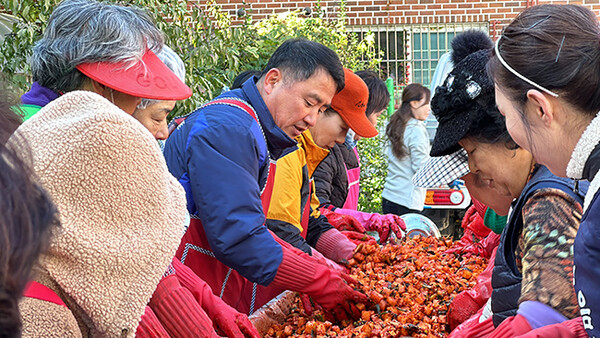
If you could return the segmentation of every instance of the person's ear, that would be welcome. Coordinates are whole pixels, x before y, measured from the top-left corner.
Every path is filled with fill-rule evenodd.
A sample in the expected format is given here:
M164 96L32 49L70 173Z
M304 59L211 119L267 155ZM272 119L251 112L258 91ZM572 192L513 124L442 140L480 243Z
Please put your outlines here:
M416 109L419 108L420 104L419 105L420 101L419 101L414 100L409 102L412 109Z
M275 87L276 86L282 81L283 77L282 73L281 72L278 68L272 68L265 74L263 83L263 87L266 94L271 94Z
M546 126L548 126L554 121L556 112L555 109L554 101L539 91L534 89L532 89L527 92L527 103L525 107L527 114L531 113L530 117L535 118L539 121Z

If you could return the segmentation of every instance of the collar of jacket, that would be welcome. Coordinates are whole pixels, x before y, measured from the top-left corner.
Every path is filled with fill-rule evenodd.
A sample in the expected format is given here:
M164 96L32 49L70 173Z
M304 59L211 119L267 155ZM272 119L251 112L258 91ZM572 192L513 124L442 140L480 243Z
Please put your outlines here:
M315 143L310 130L306 130L300 135L296 138L298 142L298 146L304 149L305 153L309 177L313 177L312 176L317 167L325 157L329 154L329 150L320 147Z
M583 211L586 212L591 203L596 193L600 188L600 176L596 175L600 168L600 114L599 112L587 127L580 138L572 154L567 167L567 176L576 179L585 179L591 181L583 206Z
M568 177L576 179L585 179L592 180L598 170L597 165L590 162L597 162L595 161L589 161L591 158L598 157L593 155L593 153L598 153L599 149L597 147L600 141L600 112L586 128L574 149L566 171ZM596 167L596 170L591 170L592 166Z
M257 113L268 143L269 150L273 159L276 159L280 157L284 149L296 145L296 142L291 138L280 128L276 124L271 114L259 92L256 83L257 79L253 76L242 85L242 91L245 96Z

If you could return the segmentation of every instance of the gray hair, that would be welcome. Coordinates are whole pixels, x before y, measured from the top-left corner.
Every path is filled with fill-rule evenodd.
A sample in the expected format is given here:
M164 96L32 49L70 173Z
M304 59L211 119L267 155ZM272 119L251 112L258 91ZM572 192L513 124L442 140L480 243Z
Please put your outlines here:
M90 0L63 0L54 10L51 15L46 29L41 40L34 46L31 63L33 79L43 86L58 92L67 92L82 88L87 77L75 68L78 64L98 62L121 62L132 65L139 61L148 48L158 54L164 43L163 35L157 28L151 18L143 10L136 8L102 3Z
M181 81L185 83L185 73L186 75L185 65L183 61L178 54L174 52L171 48L166 45L164 45L161 51L157 56ZM138 104L137 109L144 109L153 104L160 102L160 100L158 100L143 98L141 102Z

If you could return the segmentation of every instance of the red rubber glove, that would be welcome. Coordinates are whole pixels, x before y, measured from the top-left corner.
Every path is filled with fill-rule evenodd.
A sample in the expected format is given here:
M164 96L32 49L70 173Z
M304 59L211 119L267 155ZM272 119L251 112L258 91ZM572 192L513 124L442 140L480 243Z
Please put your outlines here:
M344 273L349 273L348 269L337 263L329 259L324 256L317 250L311 247L312 251L312 257L316 259L320 263L334 270Z
M338 320L349 318L360 318L360 311L356 310L354 303L367 303L367 296L354 290L350 287L358 283L345 274L338 272L319 263L312 257L301 251L291 247L290 244L282 243L282 250L283 258L272 284L274 286L304 293L310 296L318 305L322 306L325 310L333 312Z
M528 332L522 335L516 336L519 338L542 338L546 337L563 338L587 338L588 336L587 332L585 331L581 316L573 319L565 321L561 323L550 325L544 326L534 330Z
M491 296L492 292L491 279L494 266L495 250L489 260L488 265L480 274L477 278L477 284L471 289L463 291L456 296L454 298L449 306L447 318L451 330L454 330L458 326L470 318L483 307Z
M360 233L364 233L366 231L362 224L354 217L330 211L331 210L324 208L320 209L322 215L326 217L331 225L340 231L345 230L355 231Z
M459 338L486 337L493 332L495 328L491 317L481 322L478 321L478 318L471 318L468 320L468 325L465 325L466 323L461 324L454 330L450 333L449 338Z
M517 315L506 319L487 337L492 338L510 338L530 332L532 329L529 323L525 317L519 314Z
M377 244L375 238L369 235L352 231L341 231L342 234L352 242L356 245L362 243Z
M213 293L211 288L202 280L188 267L184 265L179 261L174 259L172 264L175 271L175 275L184 287L187 288L213 321L218 331L223 332L228 337L254 337L259 338L260 334L248 319L246 315L238 312L223 301Z
M481 307L478 303L473 296L472 290L465 290L455 296L450 305L448 309L448 313L447 318L450 329L453 330L459 325L468 319L476 313Z
M480 256L486 258L490 258L494 249L498 246L500 239L501 235L490 232L486 238L479 242L475 243L466 244L462 241L456 242L454 246L450 249L446 250L445 253L454 253L461 254L466 256L475 255Z
M465 231L468 229L476 236L476 238L480 240L484 238L491 230L484 225L483 218L486 215L481 216L476 205L472 205L467 211L463 217L461 225Z
M145 311L141 318L140 322L136 330L135 337L138 338L169 338L169 335L162 325L162 324L149 306L146 306Z
M218 337L214 330L212 321L187 289L180 284L178 278L174 275L169 275L160 281L150 301L149 305L168 333L172 337Z
M329 229L321 234L315 246L316 249L326 257L336 262L341 262L350 259L356 247L357 246L337 229Z

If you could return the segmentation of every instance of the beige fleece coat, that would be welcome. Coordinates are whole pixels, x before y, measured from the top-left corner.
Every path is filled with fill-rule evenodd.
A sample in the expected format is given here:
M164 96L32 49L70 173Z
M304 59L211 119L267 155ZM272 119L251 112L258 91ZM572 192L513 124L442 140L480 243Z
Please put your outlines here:
M77 91L66 94L50 103L20 127L10 141L13 146L20 147L26 144L31 148L34 171L58 207L62 226L55 232L49 252L40 259L36 280L54 290L64 301L72 314L44 301L27 299L20 303L24 325L24 336L54 336L133 337L144 309L177 248L182 234L185 220L185 194L179 183L169 172L157 143L150 133L136 120L102 97L92 92ZM73 316L80 328L74 328Z

